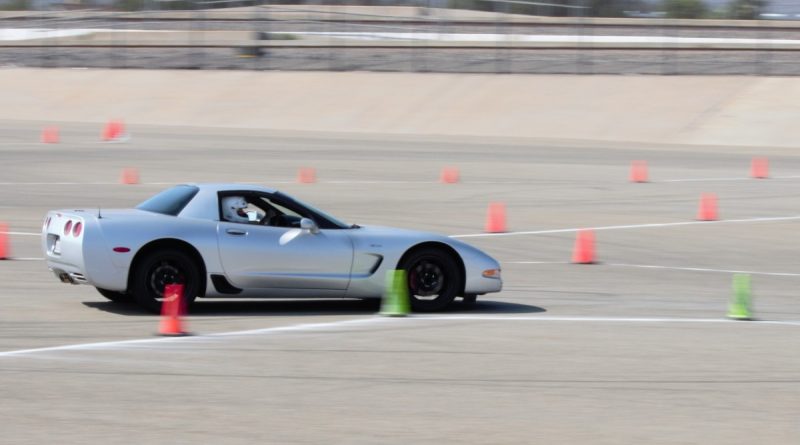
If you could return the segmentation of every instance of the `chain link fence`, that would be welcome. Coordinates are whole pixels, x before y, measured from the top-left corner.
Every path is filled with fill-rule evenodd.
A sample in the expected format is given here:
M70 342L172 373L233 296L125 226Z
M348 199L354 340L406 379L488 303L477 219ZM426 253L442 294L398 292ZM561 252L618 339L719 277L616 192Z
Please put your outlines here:
M263 3L246 6L227 0L129 0L88 9L76 3L38 3L35 9L0 10L0 66L137 68L154 69L204 69L446 72L477 73L594 74L679 74L800 75L800 22L685 20L642 18L606 19L589 17L585 0L573 0L560 4L511 0L448 0L395 1L381 6L327 4L317 1L293 4Z

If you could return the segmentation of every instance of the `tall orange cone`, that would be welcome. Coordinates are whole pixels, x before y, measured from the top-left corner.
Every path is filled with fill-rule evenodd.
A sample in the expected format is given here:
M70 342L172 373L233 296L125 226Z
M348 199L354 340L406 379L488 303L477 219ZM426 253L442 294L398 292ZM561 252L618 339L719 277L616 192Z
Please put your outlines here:
M181 284L167 284L164 290L164 298L162 304L162 314L159 331L159 335L166 336L183 336L188 334L183 328L181 318L185 312L185 299L183 298L184 286Z
M316 182L316 169L308 167L298 169L297 182L302 183L312 183Z
M122 171L120 181L121 184L132 185L139 184L139 171L135 168L124 168Z
M59 131L58 127L52 126L48 127L45 127L42 132L41 137L41 142L48 144L54 144L59 142Z
M10 258L10 245L8 231L8 225L4 223L0 223L0 260L5 260Z
M105 126L102 135L102 140L107 141L115 141L119 140L123 137L124 133L124 125L122 121L116 120L110 120Z
M636 160L631 162L630 179L631 182L640 183L648 182L648 171L647 162L643 160Z
M761 157L754 157L751 162L751 177L757 179L765 179L769 177L768 171L769 169L769 163L767 158Z
M576 237L573 255L572 262L576 264L591 264L595 263L595 239L594 232L589 229L579 230Z
M706 193L701 195L700 203L698 213L697 219L703 221L714 221L718 219L717 200L717 196L712 193Z
M490 233L499 233L507 231L506 224L506 213L505 204L501 202L491 202L488 207L486 224L485 228L485 232Z
M440 178L440 182L450 184L459 182L460 176L458 168L454 167L444 167L441 171Z

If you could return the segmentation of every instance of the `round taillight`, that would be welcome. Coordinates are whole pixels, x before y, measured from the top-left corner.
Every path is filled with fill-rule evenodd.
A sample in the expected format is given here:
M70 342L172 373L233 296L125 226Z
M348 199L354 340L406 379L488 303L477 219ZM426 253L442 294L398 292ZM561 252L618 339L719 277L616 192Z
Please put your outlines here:
M74 225L73 230L73 236L77 237L81 234L82 228L82 222L78 222Z
M65 224L64 230L64 234L65 236L69 234L72 228L73 224L71 220L67 220L69 221Z

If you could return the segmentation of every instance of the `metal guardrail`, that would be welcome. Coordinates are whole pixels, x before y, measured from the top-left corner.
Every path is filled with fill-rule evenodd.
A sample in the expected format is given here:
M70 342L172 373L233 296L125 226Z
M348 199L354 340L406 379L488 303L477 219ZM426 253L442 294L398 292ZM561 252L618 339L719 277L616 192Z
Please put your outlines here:
M276 5L265 3L255 7L223 9L114 11L102 10L0 12L0 27L21 33L38 29L64 30L85 29L82 35L13 40L0 40L0 65L46 66L79 66L125 68L149 68L422 71L581 74L602 73L625 74L751 74L800 75L800 62L794 53L800 49L800 22L679 20L661 19L605 19L585 17L586 9L578 0L570 1L571 17L528 16L506 13L513 5L551 7L566 6L548 2L526 2L519 0L479 0L492 6L494 11L471 11L421 6L418 1L383 7L336 6L318 4ZM494 35L494 41L452 41L440 37L454 34ZM575 36L557 41L524 41L519 35ZM194 4L197 8L230 3L230 0L206 0ZM386 38L390 33L411 35L414 39ZM626 35L652 38L625 41ZM602 41L601 36L619 36L618 40Z

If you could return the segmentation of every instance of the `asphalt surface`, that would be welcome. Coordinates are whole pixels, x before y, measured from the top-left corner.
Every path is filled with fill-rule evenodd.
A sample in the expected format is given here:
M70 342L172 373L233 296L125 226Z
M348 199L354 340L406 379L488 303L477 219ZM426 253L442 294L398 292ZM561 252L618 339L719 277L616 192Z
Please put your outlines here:
M62 125L61 144L40 144L38 123L0 121L0 220L10 224L12 260L0 262L0 392L0 429L4 443L277 443L425 443L516 444L520 443L663 444L796 444L800 438L800 362L797 239L800 162L796 150L770 149L771 179L748 179L750 160L758 148L644 146L558 142L297 134L168 127L129 128L132 138L124 143L99 143L100 125ZM445 313L398 318L377 317L378 303L350 301L201 301L186 323L195 336L177 339L155 338L159 319L130 306L107 302L92 287L60 284L45 268L35 235L48 208L129 207L170 184L185 181L240 181L273 185L351 222L417 228L459 236L502 261L504 292L481 297L474 309L458 304ZM733 270L751 273L756 322L726 321ZM598 265L570 265L576 229L596 226ZM506 203L509 234L501 236L482 235L488 202ZM699 195L709 191L719 196L721 222L695 222ZM631 160L649 160L651 183L628 183ZM120 170L128 166L140 169L142 185L119 185ZM462 181L456 185L437 182L441 167L458 166ZM318 183L296 184L297 168L316 167Z

